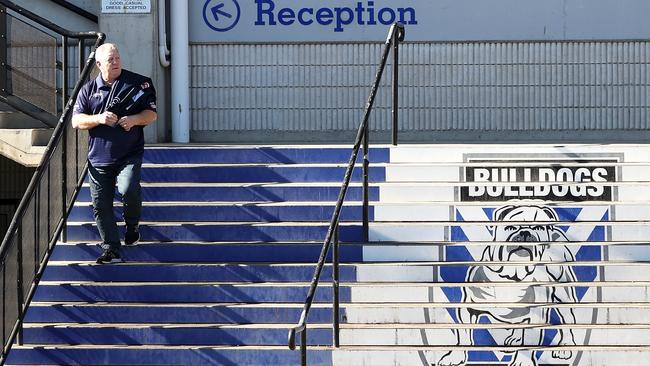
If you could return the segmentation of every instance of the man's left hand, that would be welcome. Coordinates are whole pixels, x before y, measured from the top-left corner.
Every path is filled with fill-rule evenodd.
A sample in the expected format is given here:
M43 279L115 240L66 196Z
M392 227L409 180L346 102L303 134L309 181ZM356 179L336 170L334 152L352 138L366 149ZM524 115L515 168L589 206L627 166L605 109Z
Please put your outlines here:
M129 118L129 116L124 116L118 120L117 124L121 127L126 131L129 131L133 126L134 128L135 124L132 118Z

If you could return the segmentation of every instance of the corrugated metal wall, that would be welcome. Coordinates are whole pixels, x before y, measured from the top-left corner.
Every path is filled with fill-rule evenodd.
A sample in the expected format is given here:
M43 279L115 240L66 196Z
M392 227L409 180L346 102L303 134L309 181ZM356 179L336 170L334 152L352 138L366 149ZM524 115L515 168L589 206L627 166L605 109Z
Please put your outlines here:
M600 42L517 42L405 43L400 50L400 130L405 131L445 131L608 130L648 129L650 42L640 41ZM383 44L331 44L213 45L191 45L191 99L193 140L212 139L219 135L248 138L242 131L303 132L307 135L322 132L356 130L379 62ZM390 69L386 70L371 122L373 130L385 131L390 129Z

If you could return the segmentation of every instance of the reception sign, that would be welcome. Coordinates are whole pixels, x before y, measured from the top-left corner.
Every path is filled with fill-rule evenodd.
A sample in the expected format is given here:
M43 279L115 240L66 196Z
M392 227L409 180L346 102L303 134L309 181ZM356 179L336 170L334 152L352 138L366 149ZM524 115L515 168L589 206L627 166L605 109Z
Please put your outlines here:
M643 16L650 12L650 4L643 0L593 0L586 3L581 0L551 1L517 0L329 0L191 0L189 4L190 42L233 42L237 43L284 42L381 41L389 25L395 22L402 22L407 30L407 41L463 40L532 40L593 39L645 39L650 32L650 26Z

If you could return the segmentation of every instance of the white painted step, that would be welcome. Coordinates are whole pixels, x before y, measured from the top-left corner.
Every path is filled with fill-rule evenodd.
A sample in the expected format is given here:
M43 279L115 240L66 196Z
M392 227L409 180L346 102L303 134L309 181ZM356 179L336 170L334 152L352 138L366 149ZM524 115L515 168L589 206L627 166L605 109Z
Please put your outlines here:
M463 348L443 346L439 347L402 347L391 349L384 347L369 348L364 346L358 347L343 347L333 352L333 366L427 366L436 365L439 360L452 349L460 351L473 350L477 348ZM647 361L650 357L650 347L630 347L585 347L561 348L565 350L572 350L572 360L580 356L580 366L647 366ZM566 361L562 361L552 358L551 350L546 350L539 360L539 364L556 365L566 365ZM509 348L494 348L493 351L512 350ZM502 362L493 365L507 365L507 362ZM505 353L498 353L500 359ZM491 363L479 363L479 365L488 365Z
M545 144L451 144L427 145L419 144L417 145L400 145L396 148L391 148L390 156L392 162L462 162L465 154L483 153L487 154L516 155L520 157L531 155L545 155L550 159L557 156L571 157L580 154L589 154L595 158L620 153L625 153L625 162L650 162L650 145L644 144L573 144L567 145Z
M455 322L451 315L457 309L456 305L464 307L471 307L471 304L440 304L436 307L431 304L389 304L345 305L345 323L351 324L380 324L384 323L393 324L398 323L402 325L422 323L433 325L441 325L451 330ZM549 304L545 307L536 306L537 309L554 309L561 308L570 309L577 315L576 324L597 325L612 324L616 326L621 325L650 324L650 308L644 305L626 304L611 304L607 303L595 304ZM507 304L501 304L500 307L507 307ZM521 307L526 306L521 304L515 304ZM498 308L496 303L493 307Z
M542 305L554 302L548 298L547 292L554 288L573 288L576 284L558 283L541 283L533 284L501 283L477 284L438 283L422 284L401 284L387 283L383 285L371 284L359 284L350 288L352 303L373 303L377 302L392 303L406 303L411 302L422 303L426 302L435 303L452 303L443 289L446 287L459 288L465 287L479 289L485 292L487 298L481 303L487 303L483 307L490 307L489 304L496 303L512 303L521 305L534 304ZM650 302L650 285L632 282L586 282L580 283L581 287L589 288L580 300L581 303L591 303L604 302L628 304ZM522 301L522 295L530 289L536 289L535 302Z
M368 328L354 329L341 328L341 343L347 345L370 346L374 345L417 346L435 345L440 346L458 346L456 334L449 329L428 329L424 326L420 329L415 328L409 329L402 328L392 329L372 329ZM577 345L589 344L603 346L650 346L650 332L647 326L643 328L629 326L617 329L589 328L582 326L575 326L568 325L558 328L566 332L572 332ZM554 330L559 329L549 326L544 328L531 326L525 329L521 328L514 328L517 333L523 334L521 346L539 346L540 333L544 329ZM513 329L494 328L488 330L498 345L504 345L507 337L512 333ZM459 345L468 346L472 344L466 343Z
M493 237L490 228L494 226L507 226L513 224L512 222L502 222L498 223L492 222L486 218L479 222L462 221L458 222L370 222L369 227L369 241L391 241L410 242L433 241L448 241L450 237L450 226L461 228L470 241L481 242L493 241ZM555 224L567 227L565 234L570 241L582 242L587 241L593 231L597 227L602 227L610 233L609 240L620 241L647 241L650 237L650 221L634 221L585 221L580 222L557 223L553 222L544 222L540 224Z
M434 265L412 265L357 266L357 282L444 282L439 277L439 272L442 268L450 266L464 267L491 266L501 267L505 270L518 268L522 266L544 268L555 267L559 272L565 267L570 267L574 270L587 267L594 271L599 270L599 278L609 281L650 281L650 263L640 263L626 264L607 261L599 262L576 262L553 265L535 262L522 263L518 265L511 262L506 263L494 262L440 262ZM538 281L528 277L519 283L529 283ZM494 279L492 283L509 281L504 278L498 281Z

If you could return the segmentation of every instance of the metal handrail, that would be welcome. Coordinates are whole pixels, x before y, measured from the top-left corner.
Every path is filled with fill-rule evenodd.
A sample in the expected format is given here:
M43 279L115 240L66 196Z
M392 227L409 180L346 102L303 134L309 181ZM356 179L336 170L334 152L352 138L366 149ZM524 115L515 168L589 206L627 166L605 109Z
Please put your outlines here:
M294 350L296 346L296 334L301 333L301 342L300 346L302 366L307 366L307 320L328 252L333 241L334 245L332 258L333 269L333 345L339 348L339 275L338 271L339 255L338 227L340 214L362 142L364 147L363 178L364 191L363 204L363 214L364 240L368 241L368 168L369 162L368 158L369 132L368 124L370 113L372 109L379 85L392 44L394 50L393 71L393 144L397 144L397 78L398 58L397 53L398 43L404 40L405 33L404 26L398 22L391 26L385 42L385 46L372 88L366 104L363 119L359 127L341 188L320 254L315 271L298 324L289 330L288 339L288 348Z
M83 70L73 89L72 95L64 102L64 109L43 155L40 165L36 170L18 207L0 247L0 272L4 274L7 266L7 259L9 251L17 246L18 256L18 267L23 269L22 256L22 221L26 215L30 203L40 195L37 191L46 174L49 170L56 150L66 148L65 134L70 127L68 121L72 111L74 102L84 82L90 74L94 66L95 52L93 50L86 59ZM23 300L25 286L20 269L17 280L18 294L18 318L9 336L4 343L1 360L5 359L8 351L19 333L25 311L34 295L36 287L51 253L54 245L63 231L66 218L72 208L67 202L73 202L85 175L86 166L77 175L76 187L70 201L66 200L67 186L67 166L64 162L62 175L62 182L63 207L62 212L53 212L47 214L60 215L55 217L56 224L48 242L47 250L42 259L36 258L39 262L38 268L31 283L29 290ZM14 11L42 26L62 35L64 48L67 38L86 39L95 39L94 49L98 48L105 40L105 34L98 32L71 32L59 27L44 19L6 0L0 0L1 5ZM65 152L62 152L63 162L66 158ZM80 55L80 64L84 57ZM82 53L81 46L78 51Z
M84 40L96 39L99 32L73 32L63 28L39 16L34 13L7 0L0 0L0 7L10 9L18 15L31 21L61 36L60 40L63 50L63 60L61 66L63 70L61 101L61 105L64 106L68 99L67 91L68 73L67 65L69 61L67 45L69 39L78 39L78 50L82 49L84 44ZM50 127L56 127L55 121L57 120L55 114L50 117L45 115L45 111L27 101L15 101L3 88L2 91L3 102ZM79 65L81 66L84 61L81 50L79 53ZM28 102L31 106L31 109L27 108ZM10 65L3 65L8 68Z

